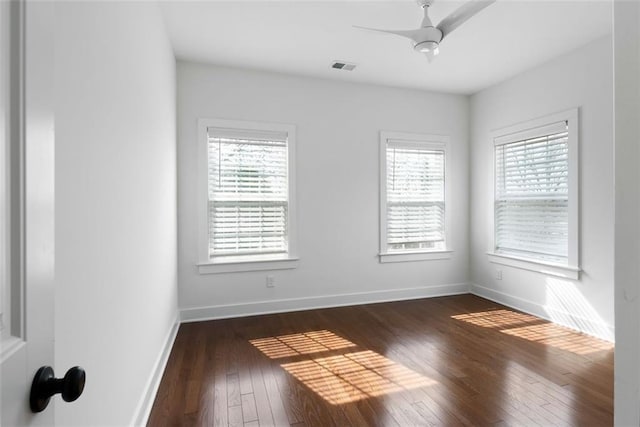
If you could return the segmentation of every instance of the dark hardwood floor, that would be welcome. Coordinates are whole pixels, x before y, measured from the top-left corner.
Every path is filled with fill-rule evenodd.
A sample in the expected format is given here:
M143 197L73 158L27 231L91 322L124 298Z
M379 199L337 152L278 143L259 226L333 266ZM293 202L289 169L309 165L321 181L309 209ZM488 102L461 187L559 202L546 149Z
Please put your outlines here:
M481 425L604 426L613 424L613 345L471 295L457 296L183 324L180 329L158 392L149 421L150 426L200 426L219 425L242 426L340 426Z

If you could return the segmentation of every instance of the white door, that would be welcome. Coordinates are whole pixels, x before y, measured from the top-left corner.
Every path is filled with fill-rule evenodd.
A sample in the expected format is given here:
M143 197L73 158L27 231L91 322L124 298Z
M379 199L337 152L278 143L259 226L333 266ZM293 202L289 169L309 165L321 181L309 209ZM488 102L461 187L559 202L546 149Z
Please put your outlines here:
M42 412L35 414L30 410L29 395L34 373L43 365L53 365L54 317L54 151L53 82L53 2L39 1L0 1L0 75L2 80L0 87L0 176L0 268L0 310L2 314L2 328L0 412L2 426L53 425L53 404Z

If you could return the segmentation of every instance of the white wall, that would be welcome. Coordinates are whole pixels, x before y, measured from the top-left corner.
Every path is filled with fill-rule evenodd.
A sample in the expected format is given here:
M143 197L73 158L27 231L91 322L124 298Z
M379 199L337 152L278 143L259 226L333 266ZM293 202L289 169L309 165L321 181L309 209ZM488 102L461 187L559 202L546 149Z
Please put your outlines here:
M612 38L607 37L472 96L471 101L471 208L470 212L471 246L471 278L474 283L473 292L608 339L613 339L614 312L613 257L614 242L613 141L613 89ZM491 175L493 150L490 131L575 107L580 107L580 137L579 141L580 169L580 264L582 271L580 280L575 281L557 278L538 273L490 263L485 253L490 249L493 186ZM495 280L497 268L503 271L503 280Z
M636 2L616 1L614 5L615 105L615 272L616 291L615 295L616 339L615 366L615 425L620 426L640 426L640 370L638 362L640 358L640 221L640 175L639 171L640 153L640 4Z
M177 314L176 227L175 62L157 5L149 2L56 2L56 50L55 54L56 124L56 374L61 375L71 366L80 365L86 369L87 379L84 393L78 401L68 405L56 398L56 425L130 425Z
M422 296L454 292L466 292L468 277L468 168L468 102L467 97L355 84L178 62L178 214L179 248L178 267L181 309L185 318L235 315L265 311ZM197 223L196 122L197 118L219 118L290 123L297 125L297 179L299 268L269 272L276 278L276 288L265 287L266 272L199 275L197 271ZM453 258L449 260L380 264L377 257L379 249L378 151L380 130L443 134L451 136L453 199L448 207L452 213ZM201 310L188 309L209 307Z

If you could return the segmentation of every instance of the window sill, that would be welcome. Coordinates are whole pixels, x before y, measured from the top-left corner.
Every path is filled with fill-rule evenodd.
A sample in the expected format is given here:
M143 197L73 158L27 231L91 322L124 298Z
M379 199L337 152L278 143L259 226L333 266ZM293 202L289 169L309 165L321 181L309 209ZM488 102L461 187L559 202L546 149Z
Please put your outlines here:
M200 263L197 265L199 274L215 274L226 273L276 270L293 269L298 268L299 258L285 256L283 257L272 257L266 258L230 257L226 259Z
M490 262L536 272L548 275L556 276L575 280L579 279L581 269L579 267L556 264L548 262L540 261L503 254L488 252L487 254Z
M443 250L439 251L410 252L384 253L379 253L379 259L380 263L405 262L432 260L437 260L450 259L453 251L449 250Z

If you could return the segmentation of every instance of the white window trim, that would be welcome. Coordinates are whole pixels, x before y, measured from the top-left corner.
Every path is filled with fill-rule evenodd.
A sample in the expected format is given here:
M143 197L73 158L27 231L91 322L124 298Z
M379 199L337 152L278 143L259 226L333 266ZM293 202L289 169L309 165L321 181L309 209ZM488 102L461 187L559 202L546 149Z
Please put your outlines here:
M379 203L380 225L380 250L378 255L380 263L421 261L450 259L452 255L451 242L451 173L451 163L449 147L449 137L442 135L421 134L391 131L380 131L379 154L380 181L379 186L380 198ZM443 150L445 154L445 249L408 251L404 252L387 252L387 211L386 207L387 197L386 183L387 169L386 149L388 140L401 140L420 147Z
M251 271L261 271L297 268L298 262L297 242L296 189L296 126L289 124L209 118L202 118L197 121L198 133L198 172L197 201L198 223L198 261L197 266L199 274L212 274ZM284 254L228 257L221 259L212 260L209 256L208 215L208 139L207 130L210 126L231 129L264 131L287 132L287 138L289 178L288 187L288 252Z
M490 184L492 189L489 208L490 234L487 255L490 262L545 274L577 280L580 276L579 247L579 109L575 108L492 131L491 136L490 165L492 163ZM520 139L514 135L529 137L526 135L536 130L561 121L566 121L568 125L568 144L569 150L568 157L569 167L568 176L569 198L568 215L569 219L568 232L568 265L558 264L537 259L525 258L506 253L495 252L495 179L496 175L495 152L495 146Z
M490 262L497 264L503 265L554 276L577 280L579 279L580 269L575 267L519 257L501 253L489 252L487 255Z
M227 257L222 261L214 261L198 264L198 269L200 274L213 274L239 272L256 271L282 270L287 269L294 269L298 267L299 259L290 257L286 254L280 254L280 259L270 255L263 258L255 256L249 256Z

